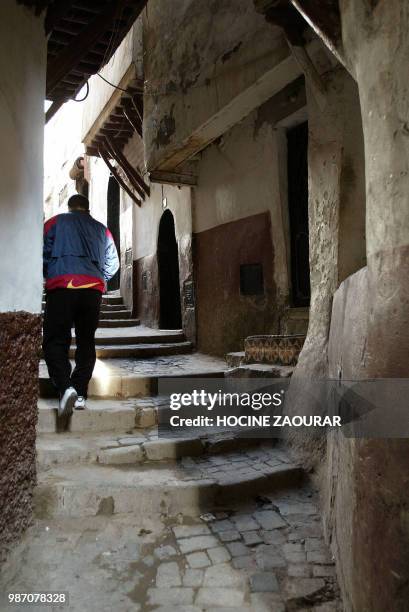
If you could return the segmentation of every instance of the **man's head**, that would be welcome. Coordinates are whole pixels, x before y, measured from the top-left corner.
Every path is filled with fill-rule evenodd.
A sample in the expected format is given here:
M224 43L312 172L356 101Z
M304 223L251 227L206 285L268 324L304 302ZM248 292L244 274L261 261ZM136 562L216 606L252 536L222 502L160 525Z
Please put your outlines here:
M89 200L85 196L78 194L74 194L76 195L71 196L68 201L68 207L69 211L89 211Z

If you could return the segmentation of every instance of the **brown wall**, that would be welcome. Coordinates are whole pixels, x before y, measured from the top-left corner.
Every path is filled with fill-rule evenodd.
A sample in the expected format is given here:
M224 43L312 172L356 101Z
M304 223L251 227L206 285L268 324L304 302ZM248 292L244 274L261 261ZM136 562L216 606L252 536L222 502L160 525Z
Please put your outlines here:
M0 496L0 559L4 556L10 544L18 539L31 520L33 490L36 479L35 454L35 444L37 413L38 381L38 367L41 327L41 316L22 312L0 313Z
M333 434L328 438L327 467L325 471L325 519L327 531L337 560L345 607L348 612L382 612L389 610L404 612L408 611L409 591L409 532L408 525L409 447L407 439L346 439L342 433ZM335 293L333 305L328 355L329 359L329 376L346 380L372 378L370 371L370 356L368 352L368 326L369 294L368 269L364 268L347 279Z
M198 350L212 354L223 355L227 352L242 350L244 338L249 335L263 333L273 333L277 331L278 314L276 303L276 288L273 281L274 257L271 236L270 214L266 212L221 225L194 235L194 266L196 282L196 309ZM240 264L263 263L265 294L258 296L240 296Z

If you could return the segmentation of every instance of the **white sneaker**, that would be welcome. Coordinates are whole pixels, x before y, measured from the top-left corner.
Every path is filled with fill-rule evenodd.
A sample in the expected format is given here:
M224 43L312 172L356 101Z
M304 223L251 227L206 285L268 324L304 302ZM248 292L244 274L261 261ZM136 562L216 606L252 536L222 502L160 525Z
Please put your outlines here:
M59 403L58 414L59 417L67 417L71 416L73 409L75 403L78 397L76 390L72 387L68 387L61 398Z
M76 402L75 400L74 408L77 410L84 410L86 407L86 401L85 397L81 396L78 396Z

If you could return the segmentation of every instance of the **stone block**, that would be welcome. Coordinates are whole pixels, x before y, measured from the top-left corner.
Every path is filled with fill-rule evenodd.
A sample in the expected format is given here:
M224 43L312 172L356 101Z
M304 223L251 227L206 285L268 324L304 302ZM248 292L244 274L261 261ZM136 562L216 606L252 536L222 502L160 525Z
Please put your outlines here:
M321 564L329 564L333 563L333 561L328 551L321 552L319 551L313 551L311 552L307 552L307 561L312 563Z
M144 408L136 412L135 421L135 427L143 429L155 426L157 421L157 416L156 409L151 407L149 408Z
M241 542L230 542L232 543L227 543L226 545L230 553L233 557L241 556L250 554L249 553L249 549Z
M189 565L192 569L196 569L208 567L211 565L210 559L205 552L197 552L187 555L186 559Z
M248 531L243 533L243 539L246 545L250 546L258 544L263 542L263 540L261 536L255 531Z
M287 580L285 587L287 595L287 599L297 599L311 597L319 591L325 587L325 581L321 578L292 578Z
M231 542L236 541L241 539L241 536L239 532L235 530L231 530L227 531L224 531L219 533L218 535L220 539L224 542Z
M163 563L158 566L156 578L156 587L176 587L181 585L181 578L179 569L178 565L176 561L173 562Z
M169 459L175 459L185 455L200 455L203 451L203 447L200 439L177 440L179 441L164 439L158 439L156 440L151 440L143 444L143 448L147 458L152 461L157 461Z
M199 569L186 569L185 573L183 577L183 586L191 587L196 588L201 586L203 581L203 570Z
M168 588L151 588L147 590L149 605L160 605L165 606L182 604L183 605L193 603L194 592L192 588L184 587L172 587Z
M179 539L186 538L203 535L210 535L210 529L205 525L197 524L199 525L180 525L172 528L174 533L175 537Z
M140 445L133 446L128 446L99 450L98 457L98 462L107 465L114 465L138 463L144 461L144 455Z
M233 567L238 570L242 569L246 569L248 570L257 568L257 564L254 556L249 554L247 555L239 556L233 558L232 563Z
M215 536L211 535L204 535L202 536L196 536L188 538L178 540L178 544L182 554L187 554L196 551L204 550L208 548L212 548L217 547L219 543Z
M257 521L262 527L263 529L270 530L285 527L287 526L287 523L281 518L279 514L271 510L265 511L259 511L254 513L254 516Z
M237 530L241 532L252 531L259 529L260 525L256 521L251 515L237 515L233 520L235 524Z
M228 563L210 567L205 570L203 585L206 587L239 587L243 582L243 577L241 573L232 568Z
M310 577L311 575L311 566L307 564L295 564L293 565L289 565L288 568L288 576L293 577Z
M169 545L161 545L154 550L154 554L158 559L163 560L168 559L178 554L176 550L173 546Z
M224 547L218 547L210 549L207 552L211 560L213 565L224 563L230 560L231 556L227 549Z
M260 573L253 574L250 578L250 587L252 592L277 592L279 589L279 585L276 577L274 573L270 572L258 572Z
M219 607L229 607L235 609L239 606L241 606L244 600L244 593L236 588L232 589L224 588L215 588L203 587L199 589L195 602L196 605L204 607L216 606Z

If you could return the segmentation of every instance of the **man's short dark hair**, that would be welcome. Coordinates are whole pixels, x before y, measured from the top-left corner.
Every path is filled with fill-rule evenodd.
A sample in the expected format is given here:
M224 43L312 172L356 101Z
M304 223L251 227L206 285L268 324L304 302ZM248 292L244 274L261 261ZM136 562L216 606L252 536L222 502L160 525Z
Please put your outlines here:
M80 194L76 194L72 196L71 196L68 201L68 208L71 209L84 210L89 211L89 199L84 196Z

